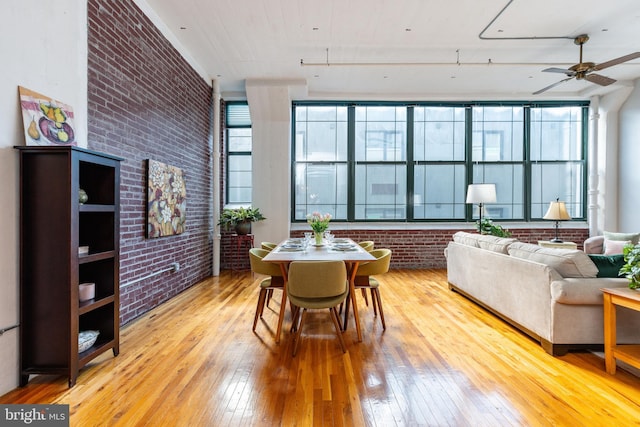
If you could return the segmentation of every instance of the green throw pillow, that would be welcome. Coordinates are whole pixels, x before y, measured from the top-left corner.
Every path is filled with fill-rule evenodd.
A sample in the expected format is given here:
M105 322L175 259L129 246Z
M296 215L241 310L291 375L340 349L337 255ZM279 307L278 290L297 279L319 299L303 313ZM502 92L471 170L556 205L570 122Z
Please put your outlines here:
M623 277L619 275L619 271L625 263L623 254L615 255L609 255L589 254L589 256L598 269L597 277Z

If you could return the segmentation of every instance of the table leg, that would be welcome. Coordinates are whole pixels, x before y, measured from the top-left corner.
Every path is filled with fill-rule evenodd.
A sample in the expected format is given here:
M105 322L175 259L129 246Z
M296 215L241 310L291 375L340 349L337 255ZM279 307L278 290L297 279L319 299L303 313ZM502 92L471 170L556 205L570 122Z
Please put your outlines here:
M604 312L604 337L605 359L605 364L606 372L613 375L616 371L616 363L613 351L616 344L616 310L615 306L612 302L612 296L604 292L604 300L603 304Z
M280 266L283 277L283 282L282 297L281 302L278 322L275 339L276 344L279 344L280 340L281 331L285 312L287 299L287 295L286 290L288 281L287 278L288 274L287 267L286 263L280 263Z

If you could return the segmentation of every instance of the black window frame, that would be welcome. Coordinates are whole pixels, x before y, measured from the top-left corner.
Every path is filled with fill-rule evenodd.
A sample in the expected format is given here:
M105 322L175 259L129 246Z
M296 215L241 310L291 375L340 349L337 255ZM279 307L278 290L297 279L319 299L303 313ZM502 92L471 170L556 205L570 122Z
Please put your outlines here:
M532 202L531 198L532 178L532 164L557 164L578 163L582 166L581 175L582 185L580 197L580 212L571 220L586 220L587 209L588 173L588 127L589 101L571 101L485 101L463 102L386 102L322 101L292 101L292 142L296 138L296 108L300 106L345 106L348 110L348 135L347 139L348 149L347 167L348 173L347 219L335 218L334 221L343 222L437 223L448 222L468 222L474 220L472 206L467 205L464 210L464 218L414 218L413 204L408 201L413 200L414 180L414 166L424 164L464 164L466 180L465 187L473 182L473 170L478 164L489 165L494 162L474 162L471 155L472 145L472 108L480 106L484 107L499 106L520 107L524 108L523 129L523 160L509 161L500 160L494 163L503 164L521 164L523 169L522 207L523 213L522 218L507 218L500 221L525 222L542 220L542 216L532 216ZM355 165L355 108L361 106L398 106L407 108L406 150L407 156L404 162L406 166L406 218L398 219L355 219L354 211ZM422 106L431 107L460 107L466 110L465 159L462 161L447 160L443 161L423 160L415 160L413 152L414 108ZM556 108L559 107L581 107L581 158L577 160L531 160L530 151L530 129L531 117L530 112L532 108ZM302 163L296 159L295 144L291 145L292 158L291 171L291 221L295 223L304 222L304 218L296 217L295 171L297 164Z

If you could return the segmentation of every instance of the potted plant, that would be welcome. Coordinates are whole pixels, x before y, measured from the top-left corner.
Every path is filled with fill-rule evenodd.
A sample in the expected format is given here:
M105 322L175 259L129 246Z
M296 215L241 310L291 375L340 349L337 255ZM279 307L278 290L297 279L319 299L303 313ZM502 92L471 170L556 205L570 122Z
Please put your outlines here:
M493 223L490 218L482 218L482 225L477 221L477 228L480 234L484 234L493 235L499 237L511 237L511 232L507 229L506 229L499 225Z
M629 289L636 289L640 288L640 244L635 245L629 244L623 248L623 254L625 263L619 271L619 275L624 275L629 281Z
M238 235L245 235L251 233L251 223L266 219L259 210L259 208L246 207L239 207L237 208L226 208L222 211L218 225L221 225L224 229L229 230L234 229Z

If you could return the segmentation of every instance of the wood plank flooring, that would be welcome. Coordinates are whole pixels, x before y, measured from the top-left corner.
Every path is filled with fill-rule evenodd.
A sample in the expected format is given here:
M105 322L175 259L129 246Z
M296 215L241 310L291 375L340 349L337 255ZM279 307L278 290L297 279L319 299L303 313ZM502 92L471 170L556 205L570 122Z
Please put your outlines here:
M291 335L287 329L279 346L274 341L279 295L272 299L254 335L251 329L258 293L257 280L248 272L223 272L222 276L205 280L122 329L120 356L103 355L81 371L76 387L68 389L66 378L45 376L34 377L27 386L0 397L0 403L69 403L72 426L278 426L587 426L640 425L640 378L620 368L614 377L605 373L603 357L586 351L555 358L546 354L538 344L460 295L448 290L445 270L393 270L379 278L387 328L384 332L371 307L358 295L363 331L363 342L357 343L352 319L344 336L348 352L342 353L327 311L314 312L306 322L297 357L291 358Z

